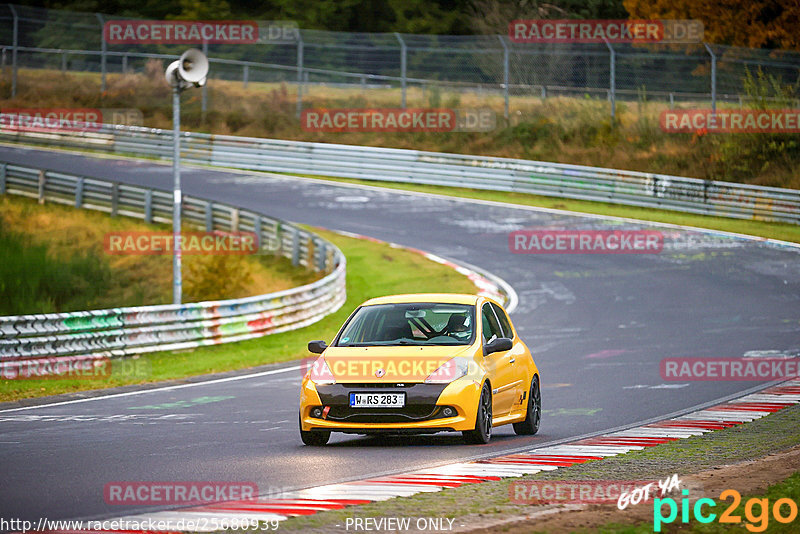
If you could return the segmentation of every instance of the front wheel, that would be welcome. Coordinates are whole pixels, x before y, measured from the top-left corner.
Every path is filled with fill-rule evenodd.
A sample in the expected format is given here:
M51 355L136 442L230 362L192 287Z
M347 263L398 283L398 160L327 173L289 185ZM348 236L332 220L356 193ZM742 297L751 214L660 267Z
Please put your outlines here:
M539 429L541 417L541 396L538 376L534 376L531 383L526 416L524 420L518 423L513 423L513 428L516 434L521 435L533 435L537 433Z
M329 431L303 431L301 425L300 429L301 439L304 444L308 446L323 446L327 444L329 440L331 432Z
M463 436L466 442L470 444L485 444L490 441L492 432L492 403L491 392L488 383L485 383L482 390L478 406L475 428L472 430L462 432Z

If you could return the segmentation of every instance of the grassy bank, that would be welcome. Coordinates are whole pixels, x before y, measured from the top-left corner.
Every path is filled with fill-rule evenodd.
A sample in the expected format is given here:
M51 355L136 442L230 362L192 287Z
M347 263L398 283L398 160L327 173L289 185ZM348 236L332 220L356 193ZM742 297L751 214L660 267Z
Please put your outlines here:
M339 311L310 326L294 331L267 336L259 339L196 349L189 351L156 353L140 357L137 367L146 371L146 376L128 377L112 374L109 378L70 380L0 380L0 401L10 401L25 398L159 381L220 372L307 357L306 342L312 339L331 339L338 328L355 307L366 299L387 294L410 292L475 292L475 287L466 277L449 268L426 259L419 254L392 248L388 245L340 236L330 232L317 232L340 247L348 260L347 289L347 302Z
M105 234L114 232L170 231L166 225L150 225L125 217L112 218L105 214L54 204L40 205L31 199L4 195L0 197L0 315L28 314L168 303L172 302L172 255L110 255L104 249ZM184 255L184 300L188 302L242 297L276 291L311 282L319 277L318 273L294 268L289 260L272 256Z
M189 91L183 96L182 119L184 128L212 133L403 148L530 159L690 176L698 178L800 188L800 144L792 134L712 134L664 133L659 124L660 113L668 109L668 103L648 101L644 92L637 102L618 102L615 124L609 118L609 104L603 99L565 97L511 96L509 121L504 120L502 95L450 92L437 88L409 88L407 96L408 107L489 108L497 114L497 127L488 132L456 133L329 133L303 131L296 115L296 89L285 84L251 82L245 87L239 82L211 79L208 86L209 106L205 118L200 113L201 91ZM0 101L0 108L41 107L135 108L143 113L145 125L166 128L171 126L170 94L159 61L151 61L145 73L108 74L107 90L101 93L99 73L66 73L44 70L20 70L18 98ZM398 107L401 97L399 89L371 89L307 86L303 96L303 108L343 108ZM754 96L775 91L769 83L755 80L751 85ZM8 79L0 83L0 94L8 95ZM706 103L681 103L685 107L707 107Z

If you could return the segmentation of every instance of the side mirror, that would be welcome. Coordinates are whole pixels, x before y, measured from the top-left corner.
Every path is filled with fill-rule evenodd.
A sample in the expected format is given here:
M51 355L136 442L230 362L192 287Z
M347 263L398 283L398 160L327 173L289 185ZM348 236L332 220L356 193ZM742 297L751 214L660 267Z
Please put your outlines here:
M312 353L321 354L327 347L326 341L319 340L314 341L310 341L308 344L308 351Z
M507 351L512 349L513 343L511 339L505 338L497 338L483 345L484 356L497 352Z

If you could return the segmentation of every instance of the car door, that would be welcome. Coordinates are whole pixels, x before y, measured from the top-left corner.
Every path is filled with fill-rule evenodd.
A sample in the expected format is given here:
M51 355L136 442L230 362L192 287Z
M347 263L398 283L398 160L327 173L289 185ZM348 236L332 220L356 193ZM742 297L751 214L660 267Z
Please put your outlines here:
M489 377L492 385L493 407L493 416L503 416L509 413L515 401L516 389L512 362L511 351L500 351L485 355L485 364L489 372ZM488 301L481 309L483 343L485 344L493 339L503 337L503 331Z
M503 332L503 336L509 339L514 343L512 348L509 352L509 361L511 368L514 395L512 410L520 409L524 405L530 380L526 362L518 359L524 355L524 348L520 340L516 337L507 314L501 307L494 303L490 304L497 318Z

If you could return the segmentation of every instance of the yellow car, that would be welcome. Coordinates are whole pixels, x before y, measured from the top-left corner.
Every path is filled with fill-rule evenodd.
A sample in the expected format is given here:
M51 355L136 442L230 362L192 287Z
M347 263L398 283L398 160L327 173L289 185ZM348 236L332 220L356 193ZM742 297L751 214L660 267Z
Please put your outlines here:
M309 351L320 355L307 371L302 382L300 404L300 429L302 441L307 445L325 445L332 431L357 434L424 434L445 431L461 431L467 443L485 444L491 439L492 427L512 423L516 433L532 435L538 431L541 417L541 402L539 372L530 351L517 334L505 310L494 300L482 296L455 294L411 294L374 298L360 305L346 321L329 347L323 340L308 343Z

